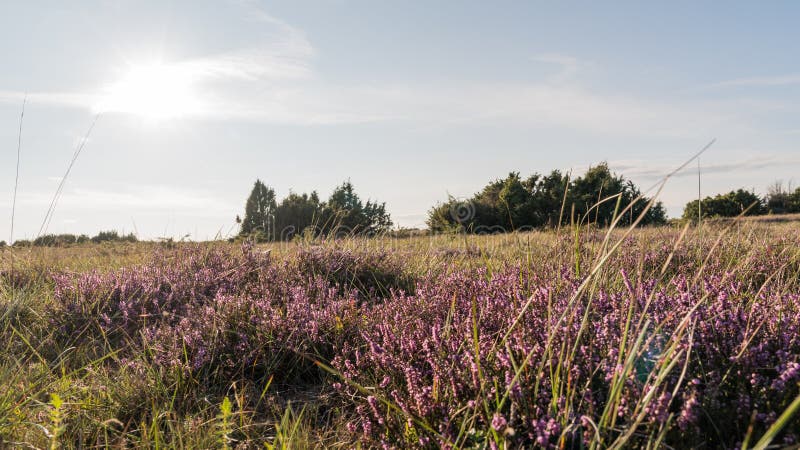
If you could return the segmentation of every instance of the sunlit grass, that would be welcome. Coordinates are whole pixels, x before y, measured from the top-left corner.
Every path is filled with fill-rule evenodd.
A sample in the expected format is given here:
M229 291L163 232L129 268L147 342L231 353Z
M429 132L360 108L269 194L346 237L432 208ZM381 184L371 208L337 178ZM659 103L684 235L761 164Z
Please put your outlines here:
M719 423L713 410L683 410L695 393L707 347L728 344L698 341L716 327L725 327L726 310L714 310L720 292L739 292L729 307L741 317L740 335L718 335L734 341L732 360L745 357L755 345L771 345L765 331L775 332L761 311L771 311L780 322L796 315L800 278L800 235L793 223L734 222L705 225L702 235L693 228L652 228L606 231L589 227L488 236L448 235L301 241L259 245L246 258L239 243L145 243L87 244L64 248L4 248L0 268L0 443L29 448L109 447L234 448L240 444L271 448L394 446L514 447L521 444L596 448L688 444L694 432L727 446L738 442L764 448L770 442L789 443L797 429L797 381L787 364L799 362L798 342L774 340L785 355L764 354L771 361L783 359L784 368L759 368L759 388L741 383L741 364L705 367L732 396L748 394L753 400L745 419ZM171 280L157 289L201 293L190 310L148 302L143 314L123 319L122 310L115 310L120 293L105 290L114 277L136 272L138 267L156 271L118 280ZM388 332L441 339L441 362L454 355L474 361L475 381L451 366L452 380L420 371L420 395L399 374L429 363L412 353L404 360L380 359L403 352L389 340ZM602 338L600 329L612 331L613 355L595 355L615 366L604 379L605 365L588 365L585 347ZM528 439L521 435L539 426L522 423L520 418L546 417L541 434ZM665 310L664 296L692 293L685 303ZM209 356L199 355L197 341L181 340L196 330ZM543 341L534 337L531 321L541 321ZM615 322L600 327L596 320L613 313ZM135 289L127 299L158 295ZM589 407L587 390L603 393ZM380 343L385 354L370 349Z

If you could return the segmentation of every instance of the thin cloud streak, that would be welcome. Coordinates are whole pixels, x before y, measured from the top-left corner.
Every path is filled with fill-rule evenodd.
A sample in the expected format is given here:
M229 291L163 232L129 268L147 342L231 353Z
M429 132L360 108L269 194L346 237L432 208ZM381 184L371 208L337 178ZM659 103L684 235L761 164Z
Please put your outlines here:
M584 68L592 66L593 64L586 62L572 56L556 53L545 53L534 56L532 59L537 62L560 66L560 70L556 75L552 77L552 81L557 82L565 82L571 79L580 72Z
M384 85L334 84L325 80L313 67L314 48L302 31L266 13L255 1L238 1L243 19L264 24L265 32L259 44L194 58L163 62L162 72L172 75L164 91L176 99L151 98L125 91L125 78L110 81L95 91L32 92L28 101L59 106L122 114L161 113L169 119L238 120L274 124L300 126L355 124L392 121L419 122L436 126L457 126L496 122L529 128L551 128L612 136L705 137L716 132L747 131L750 127L744 114L753 114L754 107L733 101L703 101L637 97L618 93L594 91L573 80L573 76L589 64L572 56L547 52L532 57L536 61L560 66L560 71L553 77L521 83L450 83L446 85ZM0 91L0 102L19 102L23 96L22 92Z
M701 174L724 173L734 171L767 169L766 168L800 165L800 157L784 157L771 156L767 157L751 158L721 163L711 163L707 164L702 162L700 168ZM663 177L674 169L674 165L660 164L656 165L648 164L643 161L618 161L609 162L609 166L614 170L628 177L635 177L645 179L657 179ZM697 176L697 166L688 167L674 175L674 177L682 177Z
M218 55L177 63L178 67L196 76L199 81L228 80L243 80L247 81L289 79L301 79L310 77L312 73L308 58L312 53L311 48L283 48L268 47L244 49Z
M65 192L59 200L59 209L100 211L107 210L134 209L140 211L167 211L178 210L184 213L199 215L212 215L220 213L227 214L231 209L231 203L207 193L170 186L159 185L155 186L128 186L124 188L115 190L76 187ZM25 207L47 207L52 197L52 192L31 192L20 195L18 203ZM6 202L0 202L0 207L7 207Z
M314 48L302 31L268 14L254 1L237 2L245 19L263 23L266 31L259 44L184 60L164 61L158 70L171 75L168 86L162 86L167 98L141 96L124 90L126 78L110 81L94 92L34 92L28 96L31 102L114 113L162 115L171 119L236 120L295 126L354 124L381 122L412 122L441 127L500 122L514 126L543 129L549 128L614 136L705 137L714 130L747 130L747 121L730 112L741 108L730 108L730 101L716 103L637 97L616 93L594 91L573 80L574 75L589 64L572 56L555 53L543 53L532 57L535 61L560 66L558 73L546 79L515 83L465 83L398 85L335 84L325 80L313 67ZM0 101L21 101L23 92L0 91Z
M728 80L709 85L709 87L718 87L716 88L731 87L758 86L779 86L800 84L800 74L789 74L791 75L773 76L751 77Z
M70 108L88 108L97 101L99 95L82 92L49 92L39 91L27 92L18 91L0 90L0 102L7 103L12 103L21 102L26 95L30 102Z
M264 82L253 68L222 64L202 64L204 73L218 77L214 82L219 83L224 77L246 79L241 83L230 83L215 91L198 82L195 90L203 94L197 103L204 106L187 117L216 120L240 120L289 125L326 125L397 121L415 121L443 125L466 125L477 122L503 121L521 126L543 128L558 128L610 135L690 136L707 135L709 129L743 129L748 128L722 103L693 102L673 103L609 94L594 93L579 86L556 85L544 83L506 84L452 84L445 86L338 86L307 79L293 79L288 82ZM93 110L102 96L98 94L58 93L50 94L37 93L29 96L32 101ZM0 93L0 98L21 98L21 94L13 95Z

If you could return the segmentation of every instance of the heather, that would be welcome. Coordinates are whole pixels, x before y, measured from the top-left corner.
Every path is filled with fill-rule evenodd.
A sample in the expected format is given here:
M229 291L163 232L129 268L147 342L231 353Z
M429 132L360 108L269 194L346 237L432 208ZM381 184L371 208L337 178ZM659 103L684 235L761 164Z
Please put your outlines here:
M220 448L364 447L369 448L734 448L794 445L800 437L800 420L794 415L800 394L800 236L794 224L737 223L729 226L678 229L665 227L612 231L579 228L492 236L449 235L406 238L345 239L262 246L247 244L100 244L78 249L35 249L16 253L13 271L5 248L0 285L0 334L4 345L0 368L0 442L9 446Z

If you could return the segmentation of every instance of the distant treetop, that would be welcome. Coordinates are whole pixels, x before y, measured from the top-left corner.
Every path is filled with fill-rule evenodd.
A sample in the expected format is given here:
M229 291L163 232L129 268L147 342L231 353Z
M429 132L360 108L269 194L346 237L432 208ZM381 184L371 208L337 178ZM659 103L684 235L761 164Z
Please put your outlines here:
M703 198L701 202L695 199L686 204L683 214L683 219L696 221L700 214L702 218L725 217L735 217L740 215L753 216L768 214L779 214L800 213L800 187L791 192L784 188L780 182L776 182L770 187L766 196L762 197L749 190L741 189ZM700 210L698 212L698 202Z
M556 226L576 221L607 226L618 216L621 224L631 224L642 214L641 225L666 223L666 212L661 202L654 202L648 210L649 201L633 183L611 172L606 162L590 168L583 176L570 180L570 176L555 169L547 175L534 174L525 179L521 178L519 172L511 172L506 178L492 181L469 200L459 200L451 197L446 202L438 204L429 211L427 225L434 232L457 229L475 232L494 232Z
M390 230L393 223L385 207L385 203L380 203L370 200L363 202L350 181L346 181L334 189L327 202L321 202L316 191L309 194L301 194L291 193L278 203L273 190L257 180L246 203L245 212L239 236L252 238L258 241L271 241L288 240L297 236L308 235L315 236L324 235L328 236L373 235Z

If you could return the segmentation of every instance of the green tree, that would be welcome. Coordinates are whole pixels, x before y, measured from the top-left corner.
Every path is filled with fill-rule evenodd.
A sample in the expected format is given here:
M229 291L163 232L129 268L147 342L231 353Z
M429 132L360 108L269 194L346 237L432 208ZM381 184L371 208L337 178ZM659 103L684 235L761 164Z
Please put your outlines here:
M347 181L333 190L324 208L324 228L327 233L342 234L373 234L389 230L392 225L391 219L385 208L385 203L380 203L369 201L364 204L355 191L351 182Z
M611 172L606 162L604 162L589 169L583 176L576 179L572 182L570 198L575 207L575 212L589 222L604 226L609 226L618 214L622 225L631 224L641 216L641 225L661 224L666 222L666 212L661 202L656 202L645 212L650 199L642 196L641 191L630 181Z
M525 186L522 181L518 172L512 172L504 181L501 189L498 195L501 217L500 224L508 229L514 229L518 227L529 225L534 221L532 203L532 194Z
M766 201L766 206L768 213L775 214L779 214L800 213L800 187L796 188L793 193L790 186L787 190L781 182L775 182L768 190Z
M60 247L67 246L73 244L77 242L77 237L71 234L64 234L56 235L52 234L48 234L36 238L33 242L33 246Z
M568 174L563 174L557 170L553 170L549 175L543 176L536 174L532 175L526 182L528 188L532 193L532 209L534 216L532 223L533 226L548 226L553 227L561 223L568 221L570 212L566 207L565 202L565 195L569 194L570 184L570 180Z
M101 231L95 236L90 239L92 243L111 242L137 242L138 240L134 234L130 233L127 235L120 235L115 229L110 231Z
M631 223L642 215L641 225L666 223L666 212L661 202L656 202L647 210L648 200L633 183L611 172L606 164L602 163L589 169L584 175L570 182L570 177L556 170L545 176L534 174L523 181L518 172L512 172L506 178L492 181L469 200L461 201L450 197L447 202L437 204L429 210L427 223L430 229L435 232L460 229L470 232L487 232L508 231L546 226L556 226L560 223L570 223L573 207L578 219L607 226L629 206L628 211L619 218L623 225Z
M314 235L319 233L319 223L322 219L323 205L320 201L316 192L312 192L310 195L291 193L278 204L275 214L275 230L277 234L276 238L282 240L290 240L293 236L305 233L309 230Z
M385 232L391 229L393 223L390 216L385 207L385 203L379 203L368 200L364 207L365 220L364 225L365 233L370 235Z
M270 240L275 238L274 233L274 224L276 207L276 200L274 190L268 187L260 180L256 180L253 188L247 200L245 208L245 216L242 222L240 234L246 236L254 236L260 240Z
M429 229L433 232L447 232L454 231L460 228L461 224L449 216L457 202L457 200L451 196L449 196L447 201L438 203L429 209L426 223Z
M750 191L742 189L704 198L700 204L701 212L703 218L716 217L735 217L741 214L749 216L766 214L768 211L765 201L756 194ZM687 220L696 220L698 216L698 200L694 200L687 203L684 209L683 218Z
M789 206L789 213L800 213L800 187L798 187L791 196Z
M492 181L470 199L463 200L450 196L446 202L437 204L429 210L427 224L430 229L436 232L460 230L479 233L490 232L494 229L504 229L510 224L508 203L501 199L501 194L506 186L505 199L512 200L515 195L514 180L514 172L505 179L499 179Z

